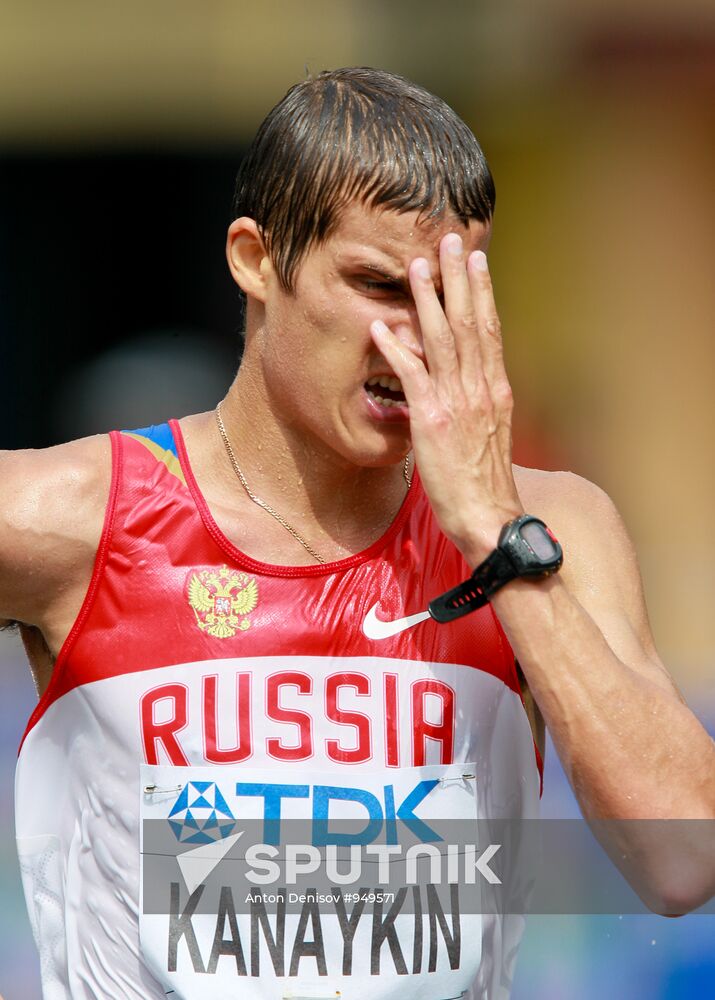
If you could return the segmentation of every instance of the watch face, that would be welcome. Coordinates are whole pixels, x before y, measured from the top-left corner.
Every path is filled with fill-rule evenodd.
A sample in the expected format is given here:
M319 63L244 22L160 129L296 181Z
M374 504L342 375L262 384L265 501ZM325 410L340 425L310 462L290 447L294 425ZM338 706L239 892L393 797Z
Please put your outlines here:
M523 525L520 530L521 536L533 551L537 557L545 562L552 560L555 556L557 552L556 546L542 525L536 522L532 521Z

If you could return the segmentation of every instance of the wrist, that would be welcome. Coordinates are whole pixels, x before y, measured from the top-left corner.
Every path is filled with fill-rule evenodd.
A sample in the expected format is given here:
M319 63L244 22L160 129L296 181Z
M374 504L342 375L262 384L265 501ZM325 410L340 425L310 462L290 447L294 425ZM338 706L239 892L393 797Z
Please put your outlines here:
M429 610L431 617L440 622L449 622L483 606L503 587L518 579L543 580L559 570L563 560L563 552L554 535L540 519L532 515L523 514L505 523L500 530L496 545L476 567L471 577L430 602Z
M498 545L501 533L505 525L524 515L524 509L516 507L495 512L491 511L488 515L478 514L472 520L469 527L459 538L450 537L459 550L467 563L473 571L479 566L494 552Z

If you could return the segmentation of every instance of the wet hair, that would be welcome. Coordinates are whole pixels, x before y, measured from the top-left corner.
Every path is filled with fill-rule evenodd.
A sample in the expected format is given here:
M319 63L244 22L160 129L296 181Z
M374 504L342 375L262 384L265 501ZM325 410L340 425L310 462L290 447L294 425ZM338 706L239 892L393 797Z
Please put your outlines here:
M338 225L342 208L352 202L403 212L417 210L428 218L450 210L466 225L469 220L491 221L495 202L494 183L481 147L470 129L444 101L402 77L376 69L354 67L322 72L293 86L263 121L238 172L232 217L248 216L256 221L283 288L292 292L297 269L308 250L326 240Z

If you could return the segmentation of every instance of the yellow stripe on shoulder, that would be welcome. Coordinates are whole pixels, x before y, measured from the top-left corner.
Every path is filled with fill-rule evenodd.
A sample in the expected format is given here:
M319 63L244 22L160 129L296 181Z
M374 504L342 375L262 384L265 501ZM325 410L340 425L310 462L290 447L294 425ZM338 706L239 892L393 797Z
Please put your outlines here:
M177 456L171 452L161 447L149 438L142 435L126 431L126 436L130 437L142 444L158 461L164 464L169 472L182 482L183 486L187 486L184 474Z

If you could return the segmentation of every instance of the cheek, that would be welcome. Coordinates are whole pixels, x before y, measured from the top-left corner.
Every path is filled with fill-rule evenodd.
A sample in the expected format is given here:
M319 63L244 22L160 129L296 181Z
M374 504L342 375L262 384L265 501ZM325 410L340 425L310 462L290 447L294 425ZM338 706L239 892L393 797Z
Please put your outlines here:
M280 332L288 335L295 349L299 349L303 343L313 349L323 341L328 340L328 336L335 323L338 310L335 301L326 295L314 296L296 294L296 297L283 295L266 310L266 322L271 333Z
M365 371L367 359L375 350L369 330L371 321L380 318L389 320L390 310L385 303L358 296L342 289L333 289L320 294L299 294L294 297L282 296L266 308L267 345L274 386L281 385L281 393L297 398L305 394L315 395L315 385L322 386L324 398L331 394L324 392L328 387L341 385L344 389Z

